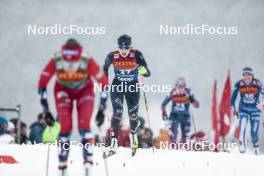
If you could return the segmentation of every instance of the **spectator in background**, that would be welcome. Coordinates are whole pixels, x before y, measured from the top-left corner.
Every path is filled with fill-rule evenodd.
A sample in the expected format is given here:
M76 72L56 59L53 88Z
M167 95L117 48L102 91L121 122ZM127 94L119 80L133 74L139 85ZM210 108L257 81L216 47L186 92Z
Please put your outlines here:
M155 140L155 148L159 149L164 145L161 145L161 142L165 143L163 144L168 143L170 143L170 138L168 130L164 129L160 129L159 135Z
M7 126L8 122L4 117L0 116L0 135L2 135L6 133Z
M140 125L138 128L138 133L137 131L139 146L141 148L145 148L152 147L153 143L153 133L151 129L145 127L145 122L144 118L140 117L138 117L139 122L140 120ZM119 131L118 138L118 146L126 147L130 147L130 141L129 136L130 128L128 128L122 125L119 126L121 126ZM102 141L103 142L105 143L106 147L110 145L111 141L111 137L113 132L113 128L109 128L106 133L106 135L104 139ZM101 141L99 138L99 136L97 136L96 139L96 143L100 143Z
M16 135L15 129L15 125L10 121L8 121L7 131L8 135L9 133L14 139Z
M32 124L31 123L30 129L29 140L32 144L41 143L52 143L56 142L60 129L60 124L56 121L55 120L53 116L50 112L43 112L38 115L38 117L37 121Z
M153 146L153 133L151 129L147 128L144 128L140 130L139 137L140 141L139 139L139 147L142 148L148 148Z
M208 138L204 131L197 131L197 132L192 134L190 137L190 138L192 145L192 150L195 151L209 151L208 144ZM207 145L204 145L205 144Z
M44 111L43 113L38 114L38 117L37 121L36 121L32 124L30 126L29 140L32 144L35 143L42 143L42 135L44 130L46 126L45 115Z
M27 127L26 123L25 123L21 121L20 122L20 136L19 138L16 134L15 141L17 143L22 144L26 144L28 142L27 131ZM18 125L18 119L16 118L14 118L10 120L15 126L15 132L17 135ZM20 141L20 142L17 141L21 140Z
M129 135L130 129L128 128L126 128L123 126L122 125L119 131L118 138L118 146L126 147L130 147L130 142ZM109 128L106 133L106 135L102 141L102 142L106 144L105 145L106 147L110 146L111 142L111 138L113 133L113 129L111 128ZM96 139L97 143L100 143L100 140L98 139Z
M122 127L119 131L118 140L119 146L126 147L130 147L130 141L129 136L130 128L126 128Z
M0 116L0 144L9 144L14 143L14 137L9 134L8 133L9 123L6 119L5 117Z
M61 129L61 126L59 122L55 120L55 119L51 113L50 112L46 112L45 115L45 119L44 117L46 125L46 126L43 132L42 137L43 143L53 143L57 142L57 139Z
M145 125L145 121L143 117L139 117L140 125L138 129L138 133L139 147L142 148L148 148L153 146L153 133L151 129L150 128L146 128Z

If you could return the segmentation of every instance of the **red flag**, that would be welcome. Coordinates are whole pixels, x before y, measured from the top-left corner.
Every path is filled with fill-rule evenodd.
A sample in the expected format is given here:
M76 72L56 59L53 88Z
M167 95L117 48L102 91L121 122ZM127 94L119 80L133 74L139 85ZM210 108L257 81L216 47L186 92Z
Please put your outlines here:
M213 139L215 146L219 143L219 136L220 138L219 131L219 119L217 107L217 81L214 82L213 95L212 104L211 115L212 123L213 135ZM214 151L216 152L218 151L216 147Z
M222 95L221 101L219 107L219 111L220 129L220 134L223 138L224 137L229 133L231 121L231 95L232 93L230 72L229 70L228 73L225 83Z

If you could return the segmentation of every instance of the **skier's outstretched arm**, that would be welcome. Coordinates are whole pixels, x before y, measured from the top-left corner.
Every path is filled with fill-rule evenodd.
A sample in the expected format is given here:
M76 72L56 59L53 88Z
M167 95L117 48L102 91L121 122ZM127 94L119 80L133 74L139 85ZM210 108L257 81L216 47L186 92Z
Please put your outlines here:
M46 65L41 74L38 85L38 93L40 96L40 102L43 108L44 113L45 112L49 112L49 109L47 97L47 86L50 80L55 73L56 68L55 67L55 62L54 58L52 58L47 65Z
M138 70L141 75L145 77L149 77L151 74L150 70L149 69L147 64L143 55L140 51L136 50L135 54L137 61L137 62L139 65Z

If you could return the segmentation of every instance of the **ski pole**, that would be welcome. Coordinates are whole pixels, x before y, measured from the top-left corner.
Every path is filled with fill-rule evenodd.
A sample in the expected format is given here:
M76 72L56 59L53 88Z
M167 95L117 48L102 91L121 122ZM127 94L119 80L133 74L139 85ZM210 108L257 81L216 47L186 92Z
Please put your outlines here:
M148 105L146 93L147 92L143 91L144 98L146 111L147 115L148 123L150 129L151 124L150 126L150 118Z
M195 135L196 142L198 139L197 134L196 136L197 130L196 125L193 113L191 112L193 111L190 111L191 119L192 119L193 127Z
M47 158L46 165L46 174L44 175L48 176L49 168L49 162L50 158L49 160L50 152L50 145L48 144Z
M190 112L193 125L194 131L194 133L197 133L197 130L195 121L192 111Z
M147 115L148 124L149 128L151 127L150 122L150 118L148 104L146 93L144 90L145 89L142 89L144 98L145 106L146 111ZM144 88L144 83L143 80L144 82L143 78L144 79L142 75L141 80L142 85Z
M107 156L105 151L103 151L103 157L104 161L105 169L106 176L109 176L109 173L107 160Z
M151 129L150 121L150 117L149 112L148 103L146 93L142 88L144 98L146 113L147 113L147 117L149 129ZM141 82L144 88L144 78L142 75L141 80ZM154 144L153 146L153 141L152 139L152 143L151 146L152 144L152 149L153 153L155 153Z
M262 109L261 113L261 117L262 123L263 129L264 127L264 118L263 120L264 116L264 111Z
M21 142L21 105L17 105L16 109L17 115L17 119L18 117L17 122L17 141L19 145Z
M49 160L50 156L50 136L52 128L48 127L50 131L49 132L48 147L47 155L46 166L46 172L45 176L48 176L49 174L49 162L50 158Z

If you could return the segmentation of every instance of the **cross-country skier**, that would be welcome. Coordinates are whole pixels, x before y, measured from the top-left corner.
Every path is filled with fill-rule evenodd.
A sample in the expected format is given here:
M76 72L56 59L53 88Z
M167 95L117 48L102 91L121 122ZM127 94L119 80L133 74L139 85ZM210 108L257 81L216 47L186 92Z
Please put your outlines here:
M118 47L119 49L108 54L105 61L104 70L107 75L110 65L113 65L114 69L115 76L112 82L110 95L113 109L113 114L111 122L111 126L113 130L113 135L111 141L111 145L108 154L108 156L115 154L118 146L118 133L120 126L120 121L123 115L123 108L124 100L125 98L128 108L128 113L130 120L130 138L132 151L132 155L134 155L138 147L137 130L139 126L138 115L139 102L140 96L140 92L137 88L139 75L146 77L150 77L150 72L147 65L145 59L140 51L135 49L131 47L131 37L125 34L118 37ZM125 88L122 91L118 90L117 86ZM127 88L129 90L125 90Z
M240 133L239 137L240 145L240 151L241 153L245 153L246 147L246 130L247 122L250 121L251 129L251 141L253 145L255 153L256 154L260 153L259 152L259 134L258 136L261 114L261 110L257 107L259 103L260 99L263 94L263 88L262 84L259 79L254 78L253 70L249 67L247 67L242 70L242 74L243 78L236 83L233 92L231 100L231 104L233 113L234 116L238 116L239 121ZM236 101L238 94L240 94L240 99L238 112L236 109Z
M55 55L48 63L41 74L38 86L41 104L45 112L49 111L46 88L53 75L56 75L56 80L54 88L54 92L57 114L58 119L61 125L61 128L58 140L61 146L58 154L59 160L59 167L60 175L65 175L67 167L67 161L69 153L70 141L70 137L72 129L72 115L75 101L76 105L78 118L78 126L79 132L82 138L81 143L86 146L93 138L93 136L90 130L90 122L92 115L94 104L94 95L93 88L95 80L103 85L107 85L107 78L102 69L98 65L93 58L84 53L80 44L74 39L69 39L62 47L61 51L55 54ZM83 147L83 157L85 169L90 169L93 163L92 156L93 154L90 147ZM103 111L106 105L101 103L99 116L103 116ZM106 101L100 101L103 103Z
M190 138L189 134L191 129L190 111L189 108L191 103L195 108L199 108L199 103L194 96L190 89L186 87L186 83L184 78L183 77L179 77L176 81L175 87L174 87L170 93L164 100L162 104L162 117L164 121L169 120L171 125L170 129L171 135L171 142L176 144L177 140L178 128L180 124L180 126L182 137L182 142L184 143L188 143ZM171 111L169 117L167 114L166 110L166 106L171 100L172 102L172 106Z

